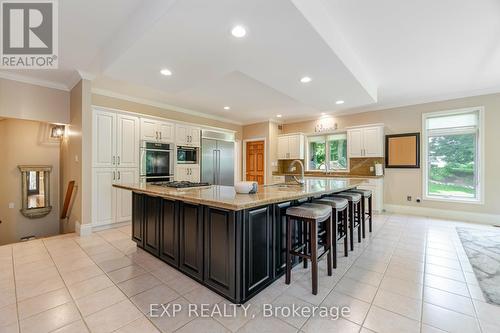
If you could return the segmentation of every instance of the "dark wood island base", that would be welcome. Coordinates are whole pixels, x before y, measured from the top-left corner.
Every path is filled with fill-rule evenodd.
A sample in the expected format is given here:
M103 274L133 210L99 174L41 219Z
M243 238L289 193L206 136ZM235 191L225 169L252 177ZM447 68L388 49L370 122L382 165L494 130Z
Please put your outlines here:
M363 180L330 180L308 180L303 187L274 188L270 187L261 189L255 194L235 194L234 188L212 186L211 188L185 191L176 191L145 184L115 185L115 187L132 191L132 238L138 246L158 258L234 303L243 304L285 273L286 253L286 221L285 212L288 207L310 201L314 198L354 188ZM294 242L297 246L302 238L301 230L295 223L293 227ZM296 257L294 264L299 263Z

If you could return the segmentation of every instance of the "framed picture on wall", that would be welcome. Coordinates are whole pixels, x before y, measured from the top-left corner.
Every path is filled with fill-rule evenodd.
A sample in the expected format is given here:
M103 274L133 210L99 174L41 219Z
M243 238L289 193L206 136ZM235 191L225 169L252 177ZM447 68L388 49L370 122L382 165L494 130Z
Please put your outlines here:
M420 133L407 133L403 134L385 135L385 150L386 168L420 168Z

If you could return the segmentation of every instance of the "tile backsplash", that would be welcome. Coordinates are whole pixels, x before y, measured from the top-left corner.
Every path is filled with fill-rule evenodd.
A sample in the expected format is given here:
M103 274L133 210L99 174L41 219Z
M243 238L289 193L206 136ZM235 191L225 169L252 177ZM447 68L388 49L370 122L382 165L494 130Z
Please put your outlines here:
M384 158L350 158L350 169L349 174L353 175L366 176L370 176L375 174L375 171L370 171L370 167L374 167L375 164L379 163L384 165ZM289 168L292 160L278 160L278 173L290 173ZM335 174L335 172L331 172L328 174ZM344 175L346 173L338 173ZM306 162L303 159L302 162Z

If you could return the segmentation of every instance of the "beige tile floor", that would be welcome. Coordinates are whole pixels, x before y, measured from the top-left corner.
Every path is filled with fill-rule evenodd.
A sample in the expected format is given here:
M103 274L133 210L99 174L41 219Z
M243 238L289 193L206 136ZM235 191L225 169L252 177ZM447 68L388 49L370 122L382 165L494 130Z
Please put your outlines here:
M319 295L313 296L310 292L310 273L300 267L293 270L291 286L284 285L283 277L252 300L249 314L245 317L240 307L236 317L217 316L213 318L190 317L185 309L174 318L153 318L148 315L151 303L172 304L230 304L226 300L141 250L130 239L130 229L126 227L98 232L88 237L78 237L72 234L0 247L0 332L175 332L444 332L500 332L500 307L486 303L454 227L489 228L485 226L411 216L393 215L377 215L375 221L375 231L346 258L341 258L333 277L326 276L324 260L320 262ZM265 303L280 305L301 305L350 306L350 316L336 320L313 317L288 317L264 318L260 306Z

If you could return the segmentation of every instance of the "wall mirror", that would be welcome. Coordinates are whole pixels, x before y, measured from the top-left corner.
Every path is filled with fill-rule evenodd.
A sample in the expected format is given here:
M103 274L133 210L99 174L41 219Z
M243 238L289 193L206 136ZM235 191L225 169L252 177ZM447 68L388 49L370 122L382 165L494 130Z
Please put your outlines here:
M52 208L50 204L50 174L53 166L29 165L20 165L18 167L22 176L22 209L20 210L23 215L29 218L39 218L45 216L51 212Z

